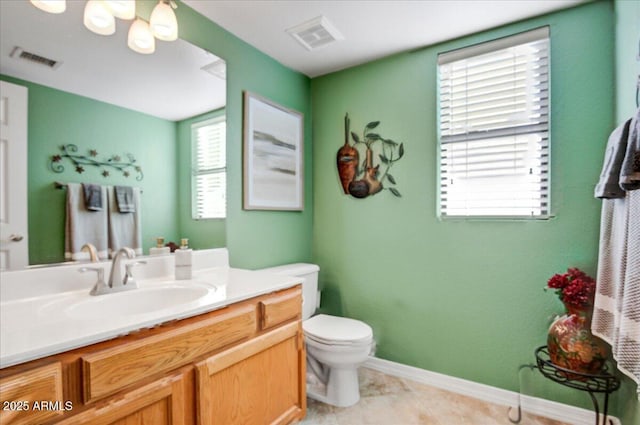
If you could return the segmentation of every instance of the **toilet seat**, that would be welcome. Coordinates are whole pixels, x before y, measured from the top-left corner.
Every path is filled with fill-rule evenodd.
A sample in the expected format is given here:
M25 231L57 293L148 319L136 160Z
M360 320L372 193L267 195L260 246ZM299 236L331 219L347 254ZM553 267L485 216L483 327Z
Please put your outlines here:
M365 323L358 320L347 318L321 314L303 321L303 328L306 340L320 344L333 346L356 347L370 345L372 341L373 333L371 327Z

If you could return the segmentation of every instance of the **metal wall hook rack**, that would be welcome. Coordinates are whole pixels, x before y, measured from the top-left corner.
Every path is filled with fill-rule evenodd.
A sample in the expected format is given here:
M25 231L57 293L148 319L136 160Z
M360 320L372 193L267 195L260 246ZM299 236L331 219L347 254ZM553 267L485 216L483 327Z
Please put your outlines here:
M68 188L68 185L69 184L58 181L56 181L53 183L55 188L58 189L62 190ZM143 192L142 188L141 190L140 188L140 194L144 193Z

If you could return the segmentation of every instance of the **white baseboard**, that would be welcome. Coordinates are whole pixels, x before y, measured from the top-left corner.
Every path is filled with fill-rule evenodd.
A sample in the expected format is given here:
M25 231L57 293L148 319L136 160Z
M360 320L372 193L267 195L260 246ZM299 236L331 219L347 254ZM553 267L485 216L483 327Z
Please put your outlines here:
M411 380L431 386L496 404L512 407L511 418L517 417L518 393L422 369L370 356L363 366L394 376ZM595 422L593 411L535 397L524 395L520 396L522 411L575 425L591 425ZM609 415L612 425L621 425L620 419Z

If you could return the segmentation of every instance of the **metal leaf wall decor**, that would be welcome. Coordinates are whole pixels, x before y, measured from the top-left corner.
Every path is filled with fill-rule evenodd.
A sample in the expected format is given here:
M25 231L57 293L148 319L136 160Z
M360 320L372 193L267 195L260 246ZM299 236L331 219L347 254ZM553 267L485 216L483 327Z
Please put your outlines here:
M61 154L55 154L51 156L49 165L51 170L56 173L61 173L65 171L65 167L62 163L64 159L68 159L74 167L76 172L80 174L86 171L86 167L95 167L101 170L101 173L104 178L111 176L111 172L116 172L121 173L126 179L135 173L135 180L140 181L144 178L141 166L137 164L137 161L133 155L129 153L125 154L125 158L119 155L112 155L103 160L98 160L98 153L96 149L89 149L87 155L78 154L78 147L72 143L60 146Z
M345 144L337 151L337 168L344 193L357 198L365 198L387 189L396 197L401 197L401 193L396 187L396 180L389 172L390 168L404 156L404 145L383 137L380 133L373 132L379 125L381 121L373 121L366 125L361 136L354 132L350 132L350 120L348 114L345 114ZM365 158L360 164L360 153L358 149L361 145L365 150ZM374 157L374 146L378 149L377 161ZM380 176L380 167L381 163L384 169ZM354 143L350 144L350 136ZM379 163L374 166L375 162Z

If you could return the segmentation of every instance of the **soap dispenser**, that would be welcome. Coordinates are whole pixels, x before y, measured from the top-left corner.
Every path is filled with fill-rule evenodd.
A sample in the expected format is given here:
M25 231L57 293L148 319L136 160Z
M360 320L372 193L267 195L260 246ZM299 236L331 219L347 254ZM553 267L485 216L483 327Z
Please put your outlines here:
M175 251L175 276L176 280L188 280L192 278L192 250L188 246L188 239L182 238L180 248Z
M163 255L170 254L170 249L168 246L164 246L164 238L162 237L157 237L156 240L156 246L151 248L149 254L152 255Z

